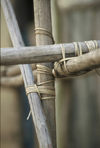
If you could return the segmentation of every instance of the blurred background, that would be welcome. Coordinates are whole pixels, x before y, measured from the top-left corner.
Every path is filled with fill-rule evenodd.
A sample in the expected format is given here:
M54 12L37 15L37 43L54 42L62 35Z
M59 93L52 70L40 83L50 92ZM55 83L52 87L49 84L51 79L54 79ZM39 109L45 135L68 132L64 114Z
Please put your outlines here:
M56 79L55 88L56 86L56 111L57 133L57 148L100 148L100 78L95 71L87 74L87 75L67 80ZM100 40L100 0L51 0L52 22L53 35L56 43L67 43L76 41L95 40ZM1 86L1 148L38 148L34 127L31 118L27 121L26 119L28 115L29 111L29 106L25 92L23 86L15 88L11 87L7 87ZM33 0L12 0L12 2L16 15L20 28L26 46L35 45L34 22L33 4ZM1 10L1 47L12 47L12 45L3 14L2 9Z

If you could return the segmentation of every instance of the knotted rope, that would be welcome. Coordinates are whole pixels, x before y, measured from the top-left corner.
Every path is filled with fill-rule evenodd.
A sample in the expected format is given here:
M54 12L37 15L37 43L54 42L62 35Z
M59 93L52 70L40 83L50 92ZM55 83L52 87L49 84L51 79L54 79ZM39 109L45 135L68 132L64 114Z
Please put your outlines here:
M55 90L54 86L52 86L48 85L54 81L55 80L47 80L49 81L40 82L34 85L29 85L31 86L26 87L26 93L27 95L31 93L38 93L39 96L41 100L51 99L55 99ZM50 75L52 75L52 71L49 67L42 65L37 64L37 74L44 74L52 76ZM31 114L31 110L28 115L27 120L28 120ZM44 95L49 95L47 96Z
M89 51L90 52L98 48L99 48L98 45L97 41L96 40L92 41L93 40L89 41L85 41L85 43ZM100 76L100 69L95 69L96 73Z
M76 58L74 57L70 57L66 58L65 53L65 49L63 44L61 44L62 58L60 61L54 63L54 70L53 68L52 72L54 76L55 77L59 77L59 75L57 71L59 71L63 74L61 75L65 77L69 76L73 77L74 76L80 76L78 75L83 74L89 71L90 70L82 71L78 72L80 73L72 73L71 70L68 69L67 62L70 60ZM93 40L95 41L85 41L85 43L87 47L89 52L93 50L98 48L98 44L97 41ZM75 56L81 56L83 54L82 51L82 46L80 42L73 42L73 43L75 50ZM59 69L59 70L56 69L60 68Z
M54 87L48 85L46 85L51 83L55 80L50 80L42 82L41 82L34 85L35 86L31 85L27 87L26 88L26 94L28 95L30 93L38 93L38 95L39 95L41 100L48 99L52 99L50 98L54 99L55 97L55 91ZM39 65L38 63L37 68L37 73L43 74L52 75L52 70L46 66L42 65ZM42 95L40 94L51 95L50 97L42 97Z

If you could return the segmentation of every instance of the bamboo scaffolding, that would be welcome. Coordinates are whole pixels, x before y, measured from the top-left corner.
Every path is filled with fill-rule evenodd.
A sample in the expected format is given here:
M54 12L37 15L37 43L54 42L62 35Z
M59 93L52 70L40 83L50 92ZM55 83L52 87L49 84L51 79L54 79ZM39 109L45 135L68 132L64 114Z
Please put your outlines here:
M32 116L34 123L38 140L40 148L52 148L51 138L50 137L47 126L45 117L43 113L43 111L39 97L37 94L38 93L30 93L28 96L28 98L31 110ZM13 9L9 0L1 0L1 4L3 9L7 24L11 39L12 39L12 44L13 42L14 47L20 48L20 46L25 46L21 35L20 32ZM25 88L26 87L30 85L34 85L34 79L32 74L32 70L30 66L31 65L19 65L24 81Z
M2 65L17 64L27 64L31 63L46 62L54 62L60 60L62 57L61 45L60 44L57 44L53 45L48 45L32 47L20 47L20 49L18 53L18 48L1 48L1 61L0 61ZM69 43L67 44L63 44L63 45L65 49L66 58L67 57L75 56L75 49L73 43ZM88 49L85 43L86 42L80 42L80 44L82 48L82 52L83 54L88 52ZM98 44L98 48L100 48L100 40L97 41Z
M34 2L34 11L35 25L36 41L36 45L46 45L53 44L52 31L51 14L51 1L49 0L33 0ZM42 103L46 117L47 117L47 122L49 129L50 134L52 139L53 147L56 148L56 129L55 112L55 99L52 99L52 95L50 96L43 94L43 97L49 97L49 101L48 99L42 101ZM41 82L51 81L50 83L42 85L45 86L54 87L54 82L52 80L54 79L52 75L49 75L45 73L37 73L37 83L43 83ZM52 68L53 64L47 63L46 64L42 64L50 68ZM45 51L48 52L48 50ZM40 62L38 61L37 61L38 63Z

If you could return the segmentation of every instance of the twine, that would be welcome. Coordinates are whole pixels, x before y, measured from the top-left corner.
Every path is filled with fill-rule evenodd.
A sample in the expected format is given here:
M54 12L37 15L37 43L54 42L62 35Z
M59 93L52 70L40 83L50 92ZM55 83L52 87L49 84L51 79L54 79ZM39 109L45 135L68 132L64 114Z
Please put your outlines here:
M82 47L80 42L73 42L75 50L75 56L79 56L82 55Z
M55 62L54 64L54 68L55 66L57 70L57 68L60 64L60 67L65 74L66 75L72 74L71 73L68 68L66 64L66 62L67 62L75 57L72 57L66 58L65 53L65 49L63 45L64 44L61 44L62 58L59 62ZM75 56L81 56L82 54L82 48L80 42L73 42L73 43L75 47ZM57 73L55 69L53 69L52 72L55 77L57 77ZM62 66L62 61L64 65L64 67L62 67ZM72 76L75 76L73 73Z
M51 32L50 33L47 29L38 27L38 28L33 29L35 30L35 34L40 34L45 35L51 38L54 44L55 42Z
M41 99L45 99L41 97L41 94L51 95L55 95L55 92L53 87L49 86L39 86L35 84L36 85L31 85L27 87L26 88L26 95L28 95L30 93L38 93Z
M66 63L67 61L72 59L73 57L66 58L65 53L65 49L63 45L64 44L59 45L61 46L62 55L62 59L59 61L54 63L54 67L58 67L60 64L61 66L63 61L64 66L62 70L64 73L70 73L66 65ZM57 73L55 69L53 69L52 72L55 77L57 77Z
M32 85L26 87L26 95L30 94L31 93L38 93L39 96L41 100L54 99L55 99L55 88L52 86L47 85L51 83L55 80L48 80L43 82L42 82ZM41 74L52 75L52 70L48 67L44 65L41 65L37 64L37 74ZM28 115L27 120L30 118L31 112L31 110ZM42 96L44 95L51 95L49 96Z
M49 84L53 82L55 80L49 80L47 81L41 82L36 85L37 84L31 85L26 87L26 95L28 95L30 93L38 93L38 94L41 99L41 100L46 99L55 98L55 91L54 87L47 85L44 86L44 84ZM37 64L37 74L40 73L38 74L43 74L52 75L52 71L49 67L42 65ZM42 97L41 94L50 95L52 96L49 97Z

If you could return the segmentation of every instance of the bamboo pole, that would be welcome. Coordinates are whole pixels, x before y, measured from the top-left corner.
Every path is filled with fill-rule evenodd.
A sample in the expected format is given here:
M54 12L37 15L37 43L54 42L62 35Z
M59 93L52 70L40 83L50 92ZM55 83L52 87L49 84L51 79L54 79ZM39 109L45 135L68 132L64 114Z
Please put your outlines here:
M65 65L60 63L54 65L54 71L56 75L56 77L68 77L75 76L75 72L77 77L78 74L78 76L84 73L88 73L86 72L93 70L91 69L100 68L100 50L96 50L94 51L93 51L89 53L76 57L73 58L68 60L65 64ZM66 65L66 69L65 68Z
M92 8L98 8L100 5L100 1L98 0L93 1L95 0L91 0L87 1L89 0L85 1L77 0L73 1L71 0L70 2L66 1L62 1L58 3L59 8L64 11L67 12L74 10L82 10L80 9L85 10L90 8L94 9Z
M36 39L36 45L46 45L53 44L53 42L52 37L50 37L52 33L52 29L51 16L51 5L50 0L34 0L34 7L35 23ZM43 100L42 103L45 113L46 117L47 117L47 121L49 129L53 144L53 147L56 148L56 130L55 107L55 99L52 99L52 96L48 96L46 97L51 97L51 99L47 100ZM50 76L51 75L42 74L38 73L40 74L37 74L37 82L39 83L44 82L49 80L53 80L53 76L52 75ZM43 31L42 34L38 32L37 34L37 28L42 28ZM52 68L53 65L49 63L50 64L46 63L48 64L43 64L46 66L50 68ZM52 83L47 84L45 85L49 85L53 87L54 85L53 81ZM48 34L50 35L48 35L44 34L48 32L49 32ZM42 31L40 30L38 29L38 31ZM44 95L45 97L45 94Z
M9 77L14 76L22 74L21 73L20 69L18 65L13 65L15 66L1 66L0 72L1 76L5 76ZM36 65L35 64L31 64L32 71L33 70L37 69L36 68Z
M7 86L12 87L19 87L23 85L24 83L22 75L20 74L21 75L12 76L8 77L10 76L1 76L1 78L0 82L1 86L4 86L9 87ZM37 81L36 71L33 71L34 79L35 84Z
M62 57L61 45L60 44L57 44L53 45L49 45L34 47L20 47L20 49L18 53L18 48L13 48L15 49L11 48L1 48L1 59L0 63L3 65L16 64L24 64L43 62L52 62L60 60ZM67 58L68 57L75 56L75 51L74 44L72 43L68 43L70 44L63 44L63 45L65 49L65 53ZM82 48L82 52L83 54L88 52L89 51L85 43L86 42L80 42L80 44ZM97 41L98 44L98 48L100 48L100 40ZM35 67L34 64L33 67Z
M45 117L43 113L43 111L39 97L37 94L38 93L30 93L28 96L28 98L31 110L32 116L34 123L38 140L40 148L52 148L51 138L50 137L46 123L46 121ZM11 39L14 46L15 47L25 46L19 29L13 9L9 0L1 0L1 4L3 9L7 24ZM34 79L32 74L32 70L30 66L31 65L20 65L19 64L20 68L24 81L25 88L26 87L30 85L34 85Z

